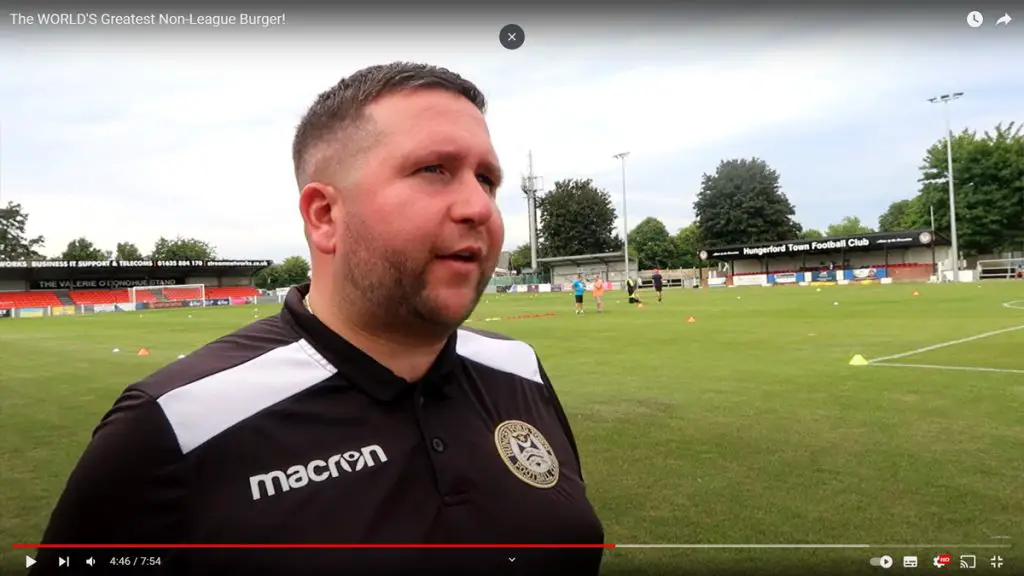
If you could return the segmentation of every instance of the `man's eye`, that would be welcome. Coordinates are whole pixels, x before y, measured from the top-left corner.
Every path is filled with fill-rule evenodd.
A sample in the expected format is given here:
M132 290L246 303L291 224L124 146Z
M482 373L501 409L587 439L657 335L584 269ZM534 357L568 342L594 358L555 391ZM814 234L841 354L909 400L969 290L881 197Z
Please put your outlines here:
M480 182L486 186L491 193L495 192L497 187L494 179L486 175L481 175L477 176L479 182Z
M443 169L442 165L430 165L432 166L427 166L420 169L419 171L422 172L436 173L440 173Z

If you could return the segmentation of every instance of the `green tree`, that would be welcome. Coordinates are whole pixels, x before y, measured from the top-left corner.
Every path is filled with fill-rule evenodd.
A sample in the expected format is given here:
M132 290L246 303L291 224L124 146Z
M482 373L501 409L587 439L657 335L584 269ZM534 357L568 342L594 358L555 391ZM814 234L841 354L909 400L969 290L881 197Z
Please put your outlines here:
M863 224L857 216L846 216L840 220L840 222L829 225L826 229L825 234L828 237L835 237L850 236L875 232L873 229Z
M60 260L71 261L97 261L110 260L112 256L111 252L102 250L94 245L91 241L84 237L70 241L64 251L59 257Z
M697 222L692 222L691 224L681 229L672 238L676 253L676 259L674 265L683 268L690 268L697 267L699 262L698 254L701 248L701 236L699 226Z
M310 269L308 261L303 256L290 256L278 264L273 264L259 271L253 278L254 285L258 288L266 290L288 287L308 282Z
M135 244L128 242L121 242L116 245L115 256L117 260L126 261L136 261L145 259L142 253Z
M209 243L193 238L184 238L180 236L172 240L162 237L157 240L149 259L154 260L216 260L216 251Z
M994 130L979 136L976 131L967 130L952 137L954 187L956 196L957 226L961 252L969 255L995 253L1020 247L1024 241L1024 135L1020 126L1011 123L1007 126L997 125ZM934 208L936 227L940 230L949 230L948 172L946 139L942 139L927 149L921 167L921 189L919 195L921 206Z
M43 257L39 250L45 244L44 236L38 236L31 238L26 234L28 215L20 204L9 201L6 207L0 208L0 261L37 260Z
M277 288L285 286L282 280L281 275L280 266L273 264L258 272L253 278L253 284L258 288L264 290L273 290Z
M812 228L802 230L798 236L798 239L805 240L819 240L824 238L826 236L821 231L813 228Z
M659 219L652 217L647 217L634 227L629 233L629 243L631 252L635 249L640 269L664 268L677 265L678 252L666 227Z
M299 256L291 256L282 261L279 266L280 278L284 283L281 287L307 283L309 279L310 266L306 258Z
M622 241L614 235L616 212L609 192L594 186L592 180L566 179L555 183L554 189L538 198L539 222L538 237L545 257L554 257L609 252L622 249Z
M790 240L796 238L801 230L800 224L794 219L795 208L781 189L778 173L762 160L755 158L721 161L714 174L704 174L700 191L694 204L694 211L701 230L704 246L732 245Z
M531 246L529 242L527 242L520 245L511 253L509 266L514 270L521 270L531 268Z

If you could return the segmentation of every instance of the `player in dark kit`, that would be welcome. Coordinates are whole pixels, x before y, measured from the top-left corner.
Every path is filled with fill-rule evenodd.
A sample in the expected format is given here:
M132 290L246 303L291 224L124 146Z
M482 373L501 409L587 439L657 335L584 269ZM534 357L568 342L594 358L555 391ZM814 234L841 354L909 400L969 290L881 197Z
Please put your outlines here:
M654 289L657 294L658 302L662 302L663 278L661 274L659 269L654 269L652 276L653 285Z
M496 196L502 173L484 118L485 98L472 83L444 68L397 62L356 72L319 96L300 123L292 146L299 193L295 199L310 250L311 282L291 289L280 313L225 336L128 387L102 419L54 509L44 539L31 576L73 574L273 575L518 574L598 575L602 558L603 528L589 502L573 433L551 382L531 345L499 335L462 328L492 278L505 238ZM534 549L308 549L315 544L406 544L549 545ZM65 544L138 545L138 549L109 551L60 549ZM218 549L146 549L153 544L226 546ZM232 549L238 545L288 545L272 549ZM111 555L129 559L129 567L111 563Z

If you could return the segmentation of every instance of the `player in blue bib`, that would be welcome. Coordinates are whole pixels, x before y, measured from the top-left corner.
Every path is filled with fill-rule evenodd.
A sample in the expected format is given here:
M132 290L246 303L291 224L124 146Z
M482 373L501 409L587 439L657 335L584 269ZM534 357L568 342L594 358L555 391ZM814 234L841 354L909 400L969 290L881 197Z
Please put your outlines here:
M583 279L582 274L578 274L577 279L573 282L572 287L575 298L575 313L578 315L583 314L583 297L586 291L586 285Z

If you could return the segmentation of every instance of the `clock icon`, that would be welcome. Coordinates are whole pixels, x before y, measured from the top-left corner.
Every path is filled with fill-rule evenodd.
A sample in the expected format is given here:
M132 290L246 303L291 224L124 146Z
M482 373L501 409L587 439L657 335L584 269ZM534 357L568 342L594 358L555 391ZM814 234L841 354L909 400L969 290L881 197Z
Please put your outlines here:
M983 15L977 11L971 11L967 16L967 22L970 27L975 28L982 26L984 19Z

